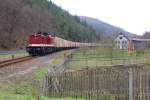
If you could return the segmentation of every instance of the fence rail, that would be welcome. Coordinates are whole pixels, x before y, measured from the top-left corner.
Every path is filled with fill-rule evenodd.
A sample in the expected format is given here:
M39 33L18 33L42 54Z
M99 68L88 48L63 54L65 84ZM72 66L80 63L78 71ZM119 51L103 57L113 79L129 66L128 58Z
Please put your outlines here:
M39 95L45 95L45 96L54 98L57 97L57 98L70 97L78 99L89 100L149 100L150 98L150 70L146 69L143 69L136 66L135 67L131 66L133 67L124 68L120 67L104 68L93 69L87 70L83 70L72 72L63 72L55 74L51 74L47 75L41 83L39 87L40 91Z

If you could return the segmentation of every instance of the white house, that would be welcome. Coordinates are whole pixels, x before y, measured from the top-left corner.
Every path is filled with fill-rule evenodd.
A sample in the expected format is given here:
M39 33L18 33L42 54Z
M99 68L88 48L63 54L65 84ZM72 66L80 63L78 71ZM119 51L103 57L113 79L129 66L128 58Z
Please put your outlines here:
M115 41L114 39L115 49L128 49L129 44L129 40L124 34L120 33L119 34L115 39Z

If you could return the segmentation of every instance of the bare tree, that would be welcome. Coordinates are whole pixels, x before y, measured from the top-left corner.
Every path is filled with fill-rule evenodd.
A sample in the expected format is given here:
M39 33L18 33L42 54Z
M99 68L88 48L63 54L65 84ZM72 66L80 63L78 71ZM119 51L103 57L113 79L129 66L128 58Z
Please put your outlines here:
M49 10L48 9L44 9L35 4L34 3L31 7L26 1L22 0L0 0L0 48L15 48L21 45L25 45L28 34L39 31L56 31L53 24L53 17Z

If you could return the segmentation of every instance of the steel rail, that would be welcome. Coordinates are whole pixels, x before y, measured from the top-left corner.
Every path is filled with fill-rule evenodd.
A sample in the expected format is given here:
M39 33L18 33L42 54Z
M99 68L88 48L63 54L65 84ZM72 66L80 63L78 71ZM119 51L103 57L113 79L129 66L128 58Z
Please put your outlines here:
M0 67L3 67L14 64L25 61L35 58L30 56L24 56L26 57L22 57L8 60L2 61L0 63Z

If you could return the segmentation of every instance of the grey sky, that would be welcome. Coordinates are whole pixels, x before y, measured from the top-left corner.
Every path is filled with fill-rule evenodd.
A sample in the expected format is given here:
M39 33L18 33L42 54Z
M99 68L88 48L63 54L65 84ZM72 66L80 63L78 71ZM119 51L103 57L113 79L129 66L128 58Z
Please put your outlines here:
M87 16L91 17L96 18L103 21L108 23L122 28L130 32L137 34L142 34L146 31L149 31L150 29L150 14L149 12L150 8L149 3L150 5L150 0L50 0L52 1L59 6L68 11L73 15Z

